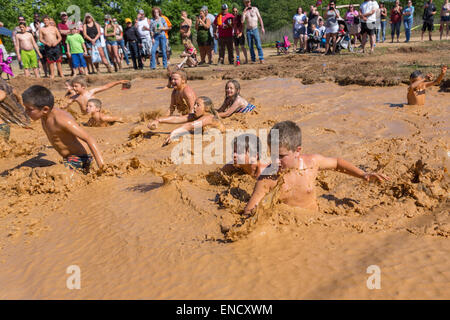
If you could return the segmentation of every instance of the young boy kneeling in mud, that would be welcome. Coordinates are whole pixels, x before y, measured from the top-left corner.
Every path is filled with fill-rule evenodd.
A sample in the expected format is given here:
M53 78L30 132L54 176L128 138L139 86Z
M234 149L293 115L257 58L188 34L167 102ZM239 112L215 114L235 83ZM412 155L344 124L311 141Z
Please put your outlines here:
M278 172L271 176L261 175L258 179L251 197L247 205L244 210L244 214L248 214L256 207L266 194L277 185L279 179L283 179L280 191L280 200L288 205L313 210L318 210L315 188L315 181L319 170L334 170L360 178L369 182L373 180L383 182L381 181L390 179L383 175L375 173L366 173L352 164L340 158L331 158L316 154L301 154L301 143L302 139L301 130L293 121L284 121L274 125L269 133L268 142L270 148L271 137L274 133L274 130L278 130L279 142L279 158L277 161L280 168Z
M432 86L437 85L442 81L447 70L447 66L443 66L441 69L441 73L437 79L433 81L433 75L430 73L423 77L423 74L418 70L413 72L410 76L410 86L408 87L408 91L407 95L408 105L425 105L425 89Z
M177 137L190 132L193 132L195 128L199 127L203 129L209 126L216 127L222 130L225 129L219 119L215 117L213 113L205 113L208 111L213 109L213 104L210 98L202 96L195 100L194 107L194 111L195 112L180 116L171 116L167 117L159 118L151 122L148 126L150 129L154 129L159 123L163 123L178 124L185 123L185 124L176 129L172 131L170 135L165 141L162 146L165 146L169 144Z
M234 138L232 142L233 154L233 163L227 163L222 169L223 172L227 174L232 174L236 172L241 171L257 179L269 165L261 162L261 141L255 134L243 134Z
M171 74L171 84L174 89L171 96L171 101L169 109L167 115L172 116L176 110L182 115L186 115L190 113L194 113L194 105L196 101L197 97L195 93L191 87L187 83L187 76L185 72L181 70L177 70Z
M41 120L43 129L55 150L63 157L65 166L71 169L79 170L84 173L88 173L92 160L92 156L87 153L86 149L81 142L82 141L86 143L93 154L99 168L102 169L104 165L103 159L94 139L90 136L78 125L70 114L58 108L54 107L54 95L46 88L38 85L34 85L23 92L22 99L28 115L33 121Z
M73 103L77 102L83 115L87 113L87 104L89 99L95 98L94 95L107 90L117 85L122 84L127 84L131 81L123 80L112 82L101 87L94 88L90 89L87 89L87 84L86 79L82 76L77 76L72 79L71 83L72 87L76 94L76 95L71 97L66 105L61 109L65 109Z
M105 127L116 122L124 122L122 117L109 116L104 114L101 109L102 108L102 104L101 100L97 99L89 99L87 106L87 113L91 116L87 123L87 126L94 127Z

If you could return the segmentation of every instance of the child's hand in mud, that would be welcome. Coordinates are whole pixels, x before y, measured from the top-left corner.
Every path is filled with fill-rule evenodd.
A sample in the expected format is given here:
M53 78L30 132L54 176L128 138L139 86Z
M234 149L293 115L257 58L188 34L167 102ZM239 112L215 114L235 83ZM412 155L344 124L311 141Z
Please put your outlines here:
M148 128L151 130L154 130L158 128L159 122L158 120L154 120L148 124Z
M382 174L378 173L366 173L365 175L364 173L363 179L367 181L368 182L373 182L371 181L380 182L389 181L390 179L390 178Z
M170 144L171 142L172 144L172 138L170 135L164 142L162 145L162 147L164 147Z

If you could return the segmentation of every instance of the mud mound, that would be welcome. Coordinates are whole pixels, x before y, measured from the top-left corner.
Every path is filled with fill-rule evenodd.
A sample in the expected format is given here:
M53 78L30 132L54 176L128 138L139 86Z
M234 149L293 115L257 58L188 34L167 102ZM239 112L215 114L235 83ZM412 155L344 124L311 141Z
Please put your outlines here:
M0 138L0 158L15 157L28 156L33 154L37 152L40 148L35 141L20 142L20 143L12 139L7 142Z
M401 47L397 49L396 52L401 53L425 53L430 51L426 48L422 47Z

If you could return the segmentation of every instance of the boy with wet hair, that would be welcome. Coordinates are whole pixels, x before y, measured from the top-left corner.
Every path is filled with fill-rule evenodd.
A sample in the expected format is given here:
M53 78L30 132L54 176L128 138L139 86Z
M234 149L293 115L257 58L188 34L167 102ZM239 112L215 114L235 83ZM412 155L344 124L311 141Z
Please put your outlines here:
M104 162L101 154L94 139L79 126L70 114L54 106L54 97L50 90L44 87L38 85L34 85L25 90L22 95L22 99L28 116L34 121L41 120L42 126L51 144L54 148L63 158L64 165L69 168L74 170L78 170L84 173L88 172L90 168L92 160L92 156L88 154L83 142L88 146L94 157L99 168L103 168Z
M87 82L84 76L77 76L72 79L71 84L73 88L77 95L71 97L69 101L62 109L65 109L75 102L77 102L83 115L87 113L87 104L89 99L95 98L95 94L105 91L117 85L122 84L127 84L131 81L123 80L112 82L100 87L89 89L87 89Z
M171 97L171 102L167 115L172 116L176 109L181 115L185 115L190 113L194 113L194 105L196 101L197 97L195 93L191 87L187 83L187 74L182 70L178 70L173 72L171 76L171 83L173 90Z
M88 100L87 109L87 113L91 116L87 123L87 126L94 127L105 127L116 122L123 122L122 117L118 117L106 115L102 112L101 107L102 109L102 104L101 100L93 98Z
M433 81L433 75L430 73L424 77L421 71L417 70L413 72L410 76L410 85L408 89L407 95L408 105L425 105L425 98L426 88L439 84L443 79L447 70L447 66L443 66L441 69L441 73L437 79Z
M272 127L268 137L268 143L270 148L278 147L278 159L276 160L279 167L278 172L269 176L261 175L258 179L251 197L247 205L244 210L244 214L248 214L256 207L266 194L277 185L279 179L283 179L280 191L280 201L289 205L317 211L318 207L316 199L315 182L319 170L333 170L348 174L366 181L377 181L381 182L390 179L382 174L374 173L367 173L348 162L340 158L333 158L327 157L317 154L301 154L302 135L301 130L293 121L284 121L276 124ZM272 135L276 134L276 129L278 132L278 146L271 146Z

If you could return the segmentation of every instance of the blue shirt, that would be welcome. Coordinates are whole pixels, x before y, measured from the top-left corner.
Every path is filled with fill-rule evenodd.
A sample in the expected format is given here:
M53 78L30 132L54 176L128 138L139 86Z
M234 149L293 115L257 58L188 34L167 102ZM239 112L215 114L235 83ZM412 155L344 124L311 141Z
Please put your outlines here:
M414 12L414 6L410 6L412 7L405 7L403 11L403 14L404 20L412 21L413 20ZM410 12L411 14L408 16L405 15L406 12Z
M154 19L151 20L151 23L150 28L155 36L164 33L165 35L165 31L162 31L161 28L167 28L167 24L164 18L160 17L160 18L156 20Z

